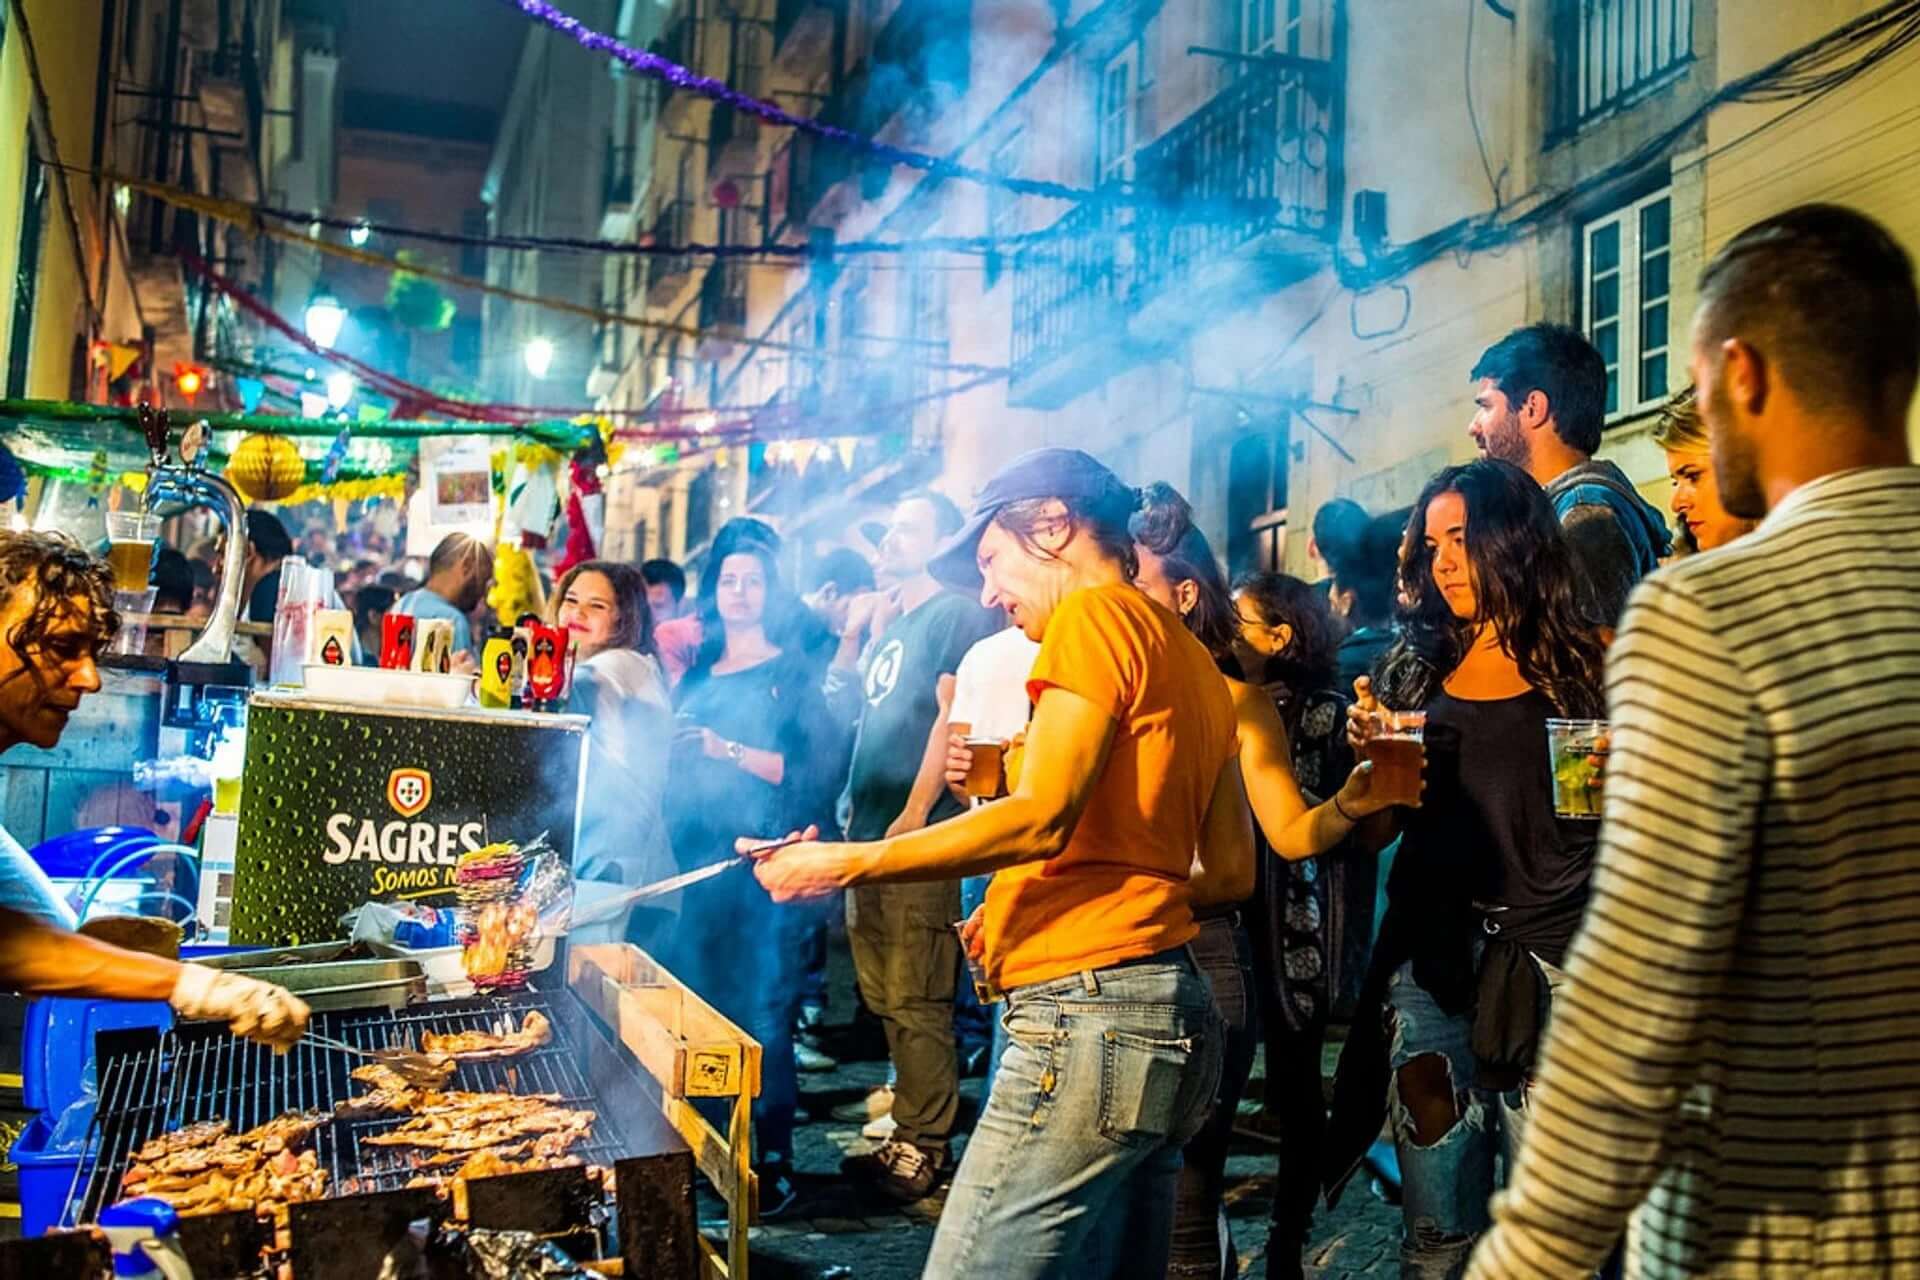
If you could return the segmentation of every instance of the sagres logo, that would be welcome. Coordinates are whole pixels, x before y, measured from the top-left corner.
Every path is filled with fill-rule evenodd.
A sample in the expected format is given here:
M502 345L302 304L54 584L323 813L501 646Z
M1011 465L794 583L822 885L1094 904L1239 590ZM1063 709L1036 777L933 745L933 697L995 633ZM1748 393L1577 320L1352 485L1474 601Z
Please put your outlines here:
M426 770L417 768L399 768L390 773L387 785L387 801L402 818L410 818L422 812L431 803L433 786L431 776Z

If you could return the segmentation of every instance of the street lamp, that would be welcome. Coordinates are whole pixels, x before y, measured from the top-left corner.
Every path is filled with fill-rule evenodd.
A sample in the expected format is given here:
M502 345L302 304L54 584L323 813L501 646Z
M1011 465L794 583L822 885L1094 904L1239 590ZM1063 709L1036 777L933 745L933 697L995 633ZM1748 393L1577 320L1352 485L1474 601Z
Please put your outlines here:
M308 338L323 349L331 349L337 341L347 316L346 310L324 283L317 286L304 312L304 329Z
M533 378L540 380L546 377L552 365L555 353L554 344L544 337L535 337L526 343L523 354L526 368Z
M327 405L334 410L344 409L353 396L356 386L353 376L343 371L336 371L328 375L325 381Z
M351 228L348 232L348 239L351 246L357 248L363 248L369 241L371 234L371 227L363 220Z

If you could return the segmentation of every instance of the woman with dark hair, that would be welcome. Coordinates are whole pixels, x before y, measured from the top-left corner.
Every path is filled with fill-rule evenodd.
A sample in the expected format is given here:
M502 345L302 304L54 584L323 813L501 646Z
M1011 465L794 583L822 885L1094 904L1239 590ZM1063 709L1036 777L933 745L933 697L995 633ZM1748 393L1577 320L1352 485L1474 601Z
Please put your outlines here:
M968 948L1006 998L1007 1047L951 1188L924 1274L932 1280L1159 1275L1165 1268L1180 1151L1205 1123L1219 1081L1223 1034L1205 978L1192 960L1194 878L1246 862L1250 832L1235 759L1232 703L1205 647L1132 584L1138 561L1127 523L1139 497L1086 453L1045 448L1013 460L983 487L971 518L928 566L936 579L1003 609L1040 649L1026 685L1034 707L1024 741L1007 751L1009 795L943 822L869 843L803 843L760 861L756 873L779 899L819 897L856 884L942 880L994 872L984 905L965 925Z
M577 880L639 886L675 872L663 814L672 712L665 679L653 650L651 613L643 577L631 564L596 560L575 565L563 575L549 598L549 621L567 629L578 655L565 710L590 716L591 746L575 862ZM665 922L656 911L645 918L651 927L635 939L645 945L657 943ZM628 935L623 927L609 930L615 938ZM583 907L592 895L582 893Z
M1255 955L1263 1004L1267 1072L1263 1127L1278 1145L1277 1178L1269 1240L1269 1266L1275 1275L1298 1275L1317 1200L1326 1124L1320 1059L1329 1020L1352 1001L1371 937L1378 849L1391 835L1391 824L1375 820L1350 839L1336 857L1310 862L1264 863ZM1317 588L1291 576L1261 572L1239 580L1234 595L1241 646L1287 731L1288 755L1298 787L1310 797L1327 793L1356 766L1344 733L1347 698L1336 677L1341 634ZM1358 559L1350 554L1336 571L1351 573Z
M1388 1100L1403 1181L1404 1275L1455 1275L1488 1225L1498 1127L1511 1148L1524 1115L1526 1085L1560 962L1584 908L1596 839L1594 825L1555 816L1545 724L1551 717L1592 718L1604 715L1601 639L1578 608L1572 557L1544 491L1523 470L1486 459L1444 470L1429 483L1417 503L1402 546L1400 637L1382 664L1377 702L1369 681L1358 682L1348 731L1357 744L1380 707L1425 711L1426 789L1423 808L1404 814L1404 841L1389 882L1387 912L1337 1080L1328 1194L1337 1193L1379 1131Z
M1287 728L1268 694L1240 679L1234 606L1211 547L1193 521L1190 504L1168 484L1156 483L1143 490L1143 506L1130 522L1138 564L1134 583L1151 599L1177 614L1208 650L1227 683L1235 712L1241 772L1261 836L1285 859L1305 859L1336 846L1360 819L1394 804L1397 798L1375 793L1366 771L1354 774L1336 799L1312 809L1294 779ZM1207 866L1194 882L1194 913L1200 929L1190 946L1210 984L1228 1031L1220 1089L1206 1124L1185 1149L1176 1200L1169 1277L1233 1274L1234 1256L1220 1201L1236 1110L1255 1056L1260 1003L1251 997L1272 987L1257 978L1256 950L1273 932L1265 911L1243 923L1243 909L1250 900L1264 902L1261 886L1304 874L1310 881L1319 873L1314 861L1271 861L1252 846L1244 864ZM1296 1162L1306 1169L1304 1206L1289 1199L1288 1220L1302 1218L1299 1242L1281 1241L1269 1264L1273 1275L1298 1274L1304 1236L1317 1186L1318 1143L1309 1150L1297 1139L1308 1127L1297 1123L1289 1129L1295 1143L1283 1152L1282 1179L1294 1172ZM1288 1100L1287 1113L1310 1108L1314 1136L1323 1124L1317 1039L1304 1082L1296 1071L1284 1084L1299 1096ZM1269 1049L1269 1079L1277 1060Z
M769 604L784 600L775 553L765 541L742 537L708 559L702 573L698 606L702 642L679 688L667 815L674 856L686 870L724 859L742 834L758 844L813 821L820 806L819 739L829 726L816 671L802 655L783 649L770 634ZM762 1091L754 1106L754 1129L760 1144L762 1214L776 1213L792 1203L791 1137L798 1094L792 1030L800 996L797 940L803 926L792 909L776 905L744 864L687 892L676 940L674 970L764 1046ZM742 961L741 939L760 939L752 964Z

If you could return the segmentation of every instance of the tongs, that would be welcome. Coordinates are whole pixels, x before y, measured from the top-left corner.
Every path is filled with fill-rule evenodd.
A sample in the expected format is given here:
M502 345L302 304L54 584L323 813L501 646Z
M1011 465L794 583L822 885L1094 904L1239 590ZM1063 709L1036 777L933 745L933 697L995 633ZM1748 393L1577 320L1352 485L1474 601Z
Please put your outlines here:
M362 1057L387 1067L411 1084L436 1086L444 1083L449 1074L448 1067L451 1060L444 1055L434 1055L393 1047L381 1049L365 1049L337 1039L309 1032L304 1038L305 1042L323 1049Z

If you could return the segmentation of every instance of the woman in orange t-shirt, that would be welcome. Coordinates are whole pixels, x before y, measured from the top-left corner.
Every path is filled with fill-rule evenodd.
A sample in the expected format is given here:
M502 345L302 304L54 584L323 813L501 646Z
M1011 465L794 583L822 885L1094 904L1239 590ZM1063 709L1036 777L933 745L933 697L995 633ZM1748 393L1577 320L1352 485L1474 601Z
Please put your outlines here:
M1219 1080L1224 1034L1207 985L1186 944L1195 936L1191 879L1213 861L1244 866L1251 855L1251 823L1235 757L1234 707L1208 653L1175 616L1132 586L1136 557L1126 521L1140 499L1086 453L1047 448L1017 458L984 486L970 521L929 568L944 581L978 590L1042 646L1027 683L1034 705L1017 782L1007 798L923 830L867 844L803 844L765 858L756 873L777 899L823 895L853 885L995 873L985 906L967 928L992 982L1007 993L1009 1046L955 1177L925 1276L1027 1279L1163 1273L1181 1148L1203 1124Z

